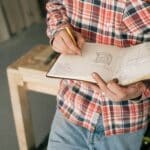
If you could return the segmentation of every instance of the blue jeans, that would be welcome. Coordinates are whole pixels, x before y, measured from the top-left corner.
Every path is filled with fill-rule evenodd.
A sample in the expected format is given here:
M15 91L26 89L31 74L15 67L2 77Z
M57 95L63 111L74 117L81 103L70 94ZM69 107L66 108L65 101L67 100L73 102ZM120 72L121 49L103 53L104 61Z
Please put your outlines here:
M140 150L142 139L146 130L146 129L139 130L138 132L133 133L129 133L121 135L115 135L108 137L107 138L104 134L104 130L102 121L102 117L100 116L98 123L94 132L91 132L85 128L76 125L72 123L65 119L59 110L57 110L55 115L54 118L50 134L48 146L47 150Z

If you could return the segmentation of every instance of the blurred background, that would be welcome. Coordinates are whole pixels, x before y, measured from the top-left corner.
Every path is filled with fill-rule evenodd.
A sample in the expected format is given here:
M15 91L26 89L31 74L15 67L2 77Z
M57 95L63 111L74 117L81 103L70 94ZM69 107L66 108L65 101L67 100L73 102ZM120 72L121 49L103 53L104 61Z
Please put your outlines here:
M0 150L17 150L19 149L18 145L17 140L11 104L9 92L6 71L7 66L13 62L18 58L23 55L33 47L39 44L44 44L48 45L48 40L45 33L46 29L45 16L45 6L46 0L0 0ZM54 96L47 95L34 92L28 92L28 96L29 100L32 117L33 127L36 145L37 149L43 141L46 136L48 135L55 110L56 101Z

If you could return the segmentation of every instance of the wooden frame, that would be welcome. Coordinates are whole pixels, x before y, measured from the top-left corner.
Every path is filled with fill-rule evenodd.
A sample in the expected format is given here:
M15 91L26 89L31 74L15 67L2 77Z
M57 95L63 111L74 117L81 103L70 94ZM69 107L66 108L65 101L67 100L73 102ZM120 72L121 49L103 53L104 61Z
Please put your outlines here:
M44 61L43 58L39 59L41 57L35 57L37 56L41 56L43 57L42 53L46 54L45 55L45 60L50 51L52 50L47 46L41 45L34 48L22 57L12 64L8 66L7 71L8 80L10 93L13 112L17 136L20 150L28 150L35 147L34 135L33 134L32 123L31 118L30 109L27 96L27 91L30 90L34 91L48 94L52 95L56 95L57 93L59 82L60 80L56 79L46 78L46 73L49 68L49 66L48 65L44 65Z

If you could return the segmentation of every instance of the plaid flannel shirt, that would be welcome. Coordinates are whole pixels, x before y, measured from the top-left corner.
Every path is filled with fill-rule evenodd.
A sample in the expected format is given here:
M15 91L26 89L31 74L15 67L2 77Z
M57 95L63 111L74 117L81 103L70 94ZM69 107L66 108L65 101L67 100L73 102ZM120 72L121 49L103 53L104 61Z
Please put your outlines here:
M81 33L81 34L87 41L112 45L115 45L121 47L125 47L141 43L142 42L150 42L150 3L142 0L112 0L108 1L102 0L49 0L46 6L47 12L47 34L51 42L56 33L61 30L66 26L71 26L76 31ZM98 93L88 86L79 81L73 80L62 80L60 84L60 89L59 89L57 98L58 102L58 107L67 119L71 121L76 124L86 128L91 131L94 131L96 125L99 117L102 114L105 135L108 136L116 134L122 134L130 132L135 132L147 126L148 122L148 112L150 107L150 103L149 96L143 93L143 100L136 102L129 100L119 102L115 102L109 99L100 93Z

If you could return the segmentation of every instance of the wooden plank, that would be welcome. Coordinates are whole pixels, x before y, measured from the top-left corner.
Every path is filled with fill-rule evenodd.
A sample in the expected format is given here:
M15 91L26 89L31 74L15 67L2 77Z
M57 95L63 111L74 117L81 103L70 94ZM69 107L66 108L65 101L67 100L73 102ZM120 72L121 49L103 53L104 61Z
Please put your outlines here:
M47 54L44 56L47 58L49 53L53 50L49 47L51 46L45 45L38 45L32 48L28 52L13 63L9 66L12 68L18 69L19 66L30 68L30 65L33 69L37 68L42 71L45 71L49 69L49 66L48 65L44 65L43 55L42 58L42 60L38 58L40 57L37 55L39 55L46 49ZM40 64L43 66L38 66ZM39 63L38 64L38 65L35 64Z
M21 76L18 71L12 68L8 68L7 71L8 80L10 93L13 112L16 129L19 146L19 149L22 150L28 150L35 147L35 143L34 139L32 126L32 122L29 105L27 98L26 89L26 87L23 81Z
M28 90L34 91L47 94L55 96L57 95L59 87L59 83L60 81L59 80L55 80L54 83L50 82L48 83L50 84L46 84L34 82L28 82L30 81L26 82L26 86Z
M46 71L44 72L48 71L49 67L50 69L50 64L46 65L44 63L45 60L51 52L53 50L49 47L51 46L43 45L38 45L34 47L23 56L20 58L13 64L11 64L15 66L13 67L17 67L18 70L18 67L26 68L28 69L40 71ZM45 55L45 59L44 60L43 54ZM42 54L42 57L38 56ZM47 53L43 53L44 51Z
M23 79L23 80L26 84L27 89L35 91L44 93L53 95L57 95L58 90L59 88L59 84L61 80L61 79L50 78L46 77L46 72L42 71L40 71L32 69L25 67L19 67L19 69L18 70L21 75Z
M46 71L48 70L49 66L44 64L45 58L47 58L47 56L52 50L49 46L45 45L38 45L32 49L26 54L20 58L12 64L7 68L7 73L10 92L13 111L18 140L20 150L24 150L35 149L35 144L32 127L31 117L29 105L27 97L27 90L31 90L48 94L52 94L52 95L56 96L58 89L60 80L59 79L55 79L47 78L46 75Z
M29 105L27 97L27 90L32 90L38 92L55 95L56 96L58 89L60 80L51 79L46 77L46 71L48 70L49 66L44 64L43 61L45 60L44 57L47 58L47 55L52 51L50 47L46 45L39 45L30 50L30 51L8 67L7 72L9 87L10 92L13 111L18 140L20 150L24 150L35 149L35 143L33 134L31 117ZM42 57L37 56L42 54ZM44 53L42 52L45 51Z
M38 45L34 47L30 50L30 51L20 58L14 63L9 66L11 68L17 69L21 76L22 76L22 80L27 83L26 84L27 89L33 90L36 91L40 91L44 93L55 95L57 95L56 94L58 90L60 79L54 79L46 77L46 74L49 69L51 66L51 64L45 65L44 63L48 56L52 51L52 49L47 45ZM41 85L41 89L40 87Z
M0 3L0 42L1 42L5 40L9 39L10 36L9 33L5 19L3 13L2 8Z
M18 0L11 0L13 1L7 0L2 0L1 3L2 1L2 5L4 9L4 11L8 21L11 33L15 33L20 31L21 29L25 27L24 23L23 14L22 10L20 6L20 1Z

